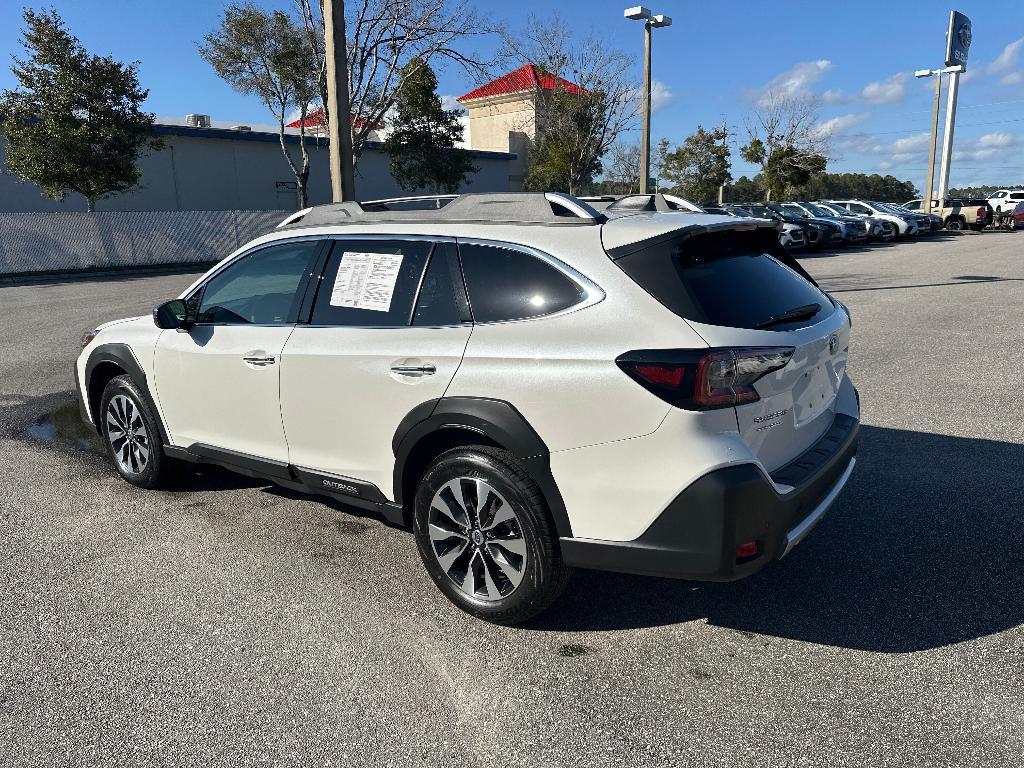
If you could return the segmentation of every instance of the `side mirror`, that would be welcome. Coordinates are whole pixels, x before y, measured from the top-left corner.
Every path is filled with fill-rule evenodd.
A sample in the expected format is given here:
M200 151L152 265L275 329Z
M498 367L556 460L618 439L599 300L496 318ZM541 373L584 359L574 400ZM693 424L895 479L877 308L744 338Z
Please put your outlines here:
M159 305L153 311L154 322L157 327L163 329L175 329L184 328L190 325L186 305L184 301L179 299L175 299Z

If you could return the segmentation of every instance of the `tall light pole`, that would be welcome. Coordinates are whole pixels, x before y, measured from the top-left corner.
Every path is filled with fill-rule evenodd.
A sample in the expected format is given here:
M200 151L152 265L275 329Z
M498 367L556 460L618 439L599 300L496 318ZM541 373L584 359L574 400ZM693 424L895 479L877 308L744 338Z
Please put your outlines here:
M325 52L328 100L329 157L332 188L332 201L337 202L355 199L348 75L347 47L344 11L344 0L323 0L322 12L325 29Z
M624 17L631 20L644 20L644 69L642 103L642 110L643 122L641 144L640 193L648 194L650 163L650 146L651 132L650 125L651 103L651 30L655 28L666 27L672 24L671 18L663 15L653 15L645 6L628 7L624 12Z
M926 186L923 202L923 212L930 213L934 194L935 168L935 158L937 146L938 126L941 98L942 75L962 71L962 66L957 66L934 70L926 69L915 71L914 76L918 78L935 77L935 89L932 119L930 130L930 151L928 165ZM937 199L941 199L945 196L941 193Z

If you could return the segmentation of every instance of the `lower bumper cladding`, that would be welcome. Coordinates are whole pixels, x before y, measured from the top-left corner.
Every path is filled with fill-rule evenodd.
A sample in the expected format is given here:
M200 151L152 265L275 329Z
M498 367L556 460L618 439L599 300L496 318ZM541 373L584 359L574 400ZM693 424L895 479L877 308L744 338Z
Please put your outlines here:
M560 539L565 563L575 567L648 575L714 581L743 579L790 552L822 519L848 481L854 469L859 430L859 420L839 413L828 431L809 450L772 475L773 484L755 464L733 465L706 474L675 498L640 538L625 542L570 538ZM756 541L757 556L737 559L737 547ZM793 487L788 493L778 493L775 484Z

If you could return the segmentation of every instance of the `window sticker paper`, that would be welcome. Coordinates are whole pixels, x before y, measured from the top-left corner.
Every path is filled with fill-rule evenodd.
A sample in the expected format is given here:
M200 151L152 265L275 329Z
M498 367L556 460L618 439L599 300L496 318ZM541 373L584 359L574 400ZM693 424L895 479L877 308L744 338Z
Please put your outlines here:
M344 252L338 270L330 301L331 306L345 307L375 311L389 312L397 280L403 260L403 255L354 252Z

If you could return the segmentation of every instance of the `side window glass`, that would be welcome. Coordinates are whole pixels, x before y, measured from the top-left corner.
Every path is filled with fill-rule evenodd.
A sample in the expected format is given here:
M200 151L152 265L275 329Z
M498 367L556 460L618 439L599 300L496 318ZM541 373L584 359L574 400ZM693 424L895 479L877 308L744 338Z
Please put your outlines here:
M447 250L444 246L439 245L433 251L422 283L413 318L413 326L441 326L461 324L462 320L458 307Z
M474 321L480 323L529 318L551 314L573 306L583 300L585 292L558 269L538 258L523 252L503 247L467 244L459 244L460 255Z
M314 304L311 323L317 325L379 327L384 326L407 326L411 323L413 307L433 244L425 241L397 240L335 240Z
M209 324L283 324L287 322L298 299L296 293L314 254L321 244L321 241L307 240L266 247L245 256L211 279L204 288L197 314L197 322Z

